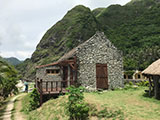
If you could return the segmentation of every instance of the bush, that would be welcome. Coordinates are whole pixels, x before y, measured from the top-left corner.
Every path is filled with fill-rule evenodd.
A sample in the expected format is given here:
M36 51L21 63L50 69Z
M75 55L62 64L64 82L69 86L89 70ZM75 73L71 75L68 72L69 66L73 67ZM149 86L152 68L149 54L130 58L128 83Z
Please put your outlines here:
M133 84L130 80L129 85L131 85L132 87Z
M138 83L135 85L142 86L149 86L149 81L142 81Z
M31 92L29 96L30 96L29 103L29 108L30 112L32 110L34 110L39 107L40 103L39 99L40 101L40 96L36 88L34 88L32 92Z
M68 95L69 93L67 108L67 110L69 114L70 120L84 120L88 119L89 113L89 105L86 103L85 103L83 99L84 99L83 93L84 89L83 87L75 88L77 87L71 86L68 88L69 92Z
M40 96L36 88L34 88L31 93L30 93L22 99L22 105L23 103L22 111L27 114L28 113L30 113L28 112L34 110L39 107L40 103L39 99L40 101Z

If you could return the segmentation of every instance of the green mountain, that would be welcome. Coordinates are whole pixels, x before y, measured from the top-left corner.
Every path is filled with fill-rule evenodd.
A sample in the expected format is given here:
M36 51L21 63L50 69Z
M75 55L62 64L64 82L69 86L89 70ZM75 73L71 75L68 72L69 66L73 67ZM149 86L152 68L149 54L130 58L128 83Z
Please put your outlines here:
M130 70L137 69L142 70L145 68L152 62L159 58L160 58L160 51L159 53L160 47L160 11L160 6L159 2L160 0L134 0L124 6L117 5L113 5L100 12L96 17L97 19L100 23L104 23L104 31L107 36L115 45L116 46L123 51L124 55L124 66L125 70Z
M23 62L14 57L9 57L11 58L4 58L6 61L12 65L14 65L14 66L19 64Z
M36 50L32 55L31 59L27 59L24 63L16 67L22 72L22 74L23 76L28 78L28 77L32 78L33 75L34 77L35 71L35 67L38 65L45 64L56 61L57 60L63 55L74 47L82 43L86 40L90 38L95 32L101 29L100 25L98 22L90 9L84 6L80 5L75 7L69 11L67 13L63 18L63 19L58 22L49 29L43 37L40 42L37 46ZM23 70L24 66L26 71Z
M96 31L103 31L113 44L123 51L124 55L124 66L125 70L133 70L137 69L142 70L152 62L159 58L160 58L160 11L160 0L133 0L127 4L123 6L119 5L112 5L107 8L98 8L92 11L88 8L81 5L77 6L72 9L65 15L63 19L58 22L49 29L43 37L40 42L37 46L36 51L32 55L31 59L27 59L24 63L17 66L17 67L22 73L24 77L28 77L33 78L35 73L35 66L37 65L46 64L55 61L61 57L62 55L86 40L92 36Z

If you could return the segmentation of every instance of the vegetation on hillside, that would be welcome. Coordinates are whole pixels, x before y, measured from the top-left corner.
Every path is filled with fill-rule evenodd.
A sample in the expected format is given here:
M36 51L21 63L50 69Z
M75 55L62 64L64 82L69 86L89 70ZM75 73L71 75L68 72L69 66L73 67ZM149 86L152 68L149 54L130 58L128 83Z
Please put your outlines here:
M14 57L9 57L11 58L4 58L9 64L14 65L14 66L19 64L23 62Z
M82 43L93 35L97 30L104 31L105 34L114 45L119 49L123 51L124 59L124 69L127 71L136 70L134 69L142 70L154 61L160 57L160 29L159 25L160 17L160 4L159 0L132 0L131 2L123 6L119 5L112 5L107 8L98 8L92 11L88 8L84 6L80 5L75 7L69 11L64 17L64 18L51 27L42 38L35 51L30 59L25 60L25 62L17 67L23 74L24 77L34 78L35 72L35 67L38 65L46 64L57 60L64 54L81 43Z
M85 102L89 104L89 109L90 107L89 114L89 119L91 120L106 119L116 119L121 120L128 119L133 120L137 119L146 120L150 120L154 119L155 120L159 120L160 112L159 114L160 105L159 101L153 98L148 98L144 92L145 89L148 89L145 87L140 87L138 88L131 88L119 90L116 90L108 92L98 92L84 93L84 98ZM66 96L60 96L60 97L56 99L52 99L43 104L41 107L27 114L28 120L46 120L44 119L51 120L68 120L69 118L68 114L66 114L66 106L68 101L68 97ZM29 99L25 98L25 103L27 103L26 101Z
M69 95L68 98L68 102L66 106L67 111L69 115L69 119L72 120L88 120L89 112L89 106L88 104L84 102L84 94L83 96L84 88L82 87L76 88L75 86L71 86L67 89L69 90L68 95Z
M104 31L106 35L114 44L116 46L121 50L123 51L124 57L124 69L127 70L136 70L134 69L142 70L146 68L151 63L159 58L160 58L160 27L160 21L159 23L160 17L160 13L157 11L160 11L160 4L158 4L156 0L140 0L138 1L133 1L124 6L117 5L113 5L107 8L100 13L97 17L97 19L99 22L104 24Z
M22 67L25 67L24 76L27 77L33 78L33 77L35 73L35 67L38 65L46 64L57 60L64 54L76 46L82 43L88 39L93 35L94 35L96 31L100 30L100 26L94 15L92 13L90 9L84 6L80 5L75 7L69 11L67 13L63 18L63 19L58 22L49 29L45 34L38 45L37 46L36 50L32 55L31 59L28 59L24 61L25 62L21 64L16 67L21 70Z
M33 110L37 109L40 105L40 96L36 88L34 88L31 93L30 93L22 99L22 110L20 110L27 114L28 113Z
M9 97L7 96L12 93L17 92L17 90L16 85L18 80L18 76L17 72L14 67L10 65L1 58L0 59L0 97L7 98L5 97Z

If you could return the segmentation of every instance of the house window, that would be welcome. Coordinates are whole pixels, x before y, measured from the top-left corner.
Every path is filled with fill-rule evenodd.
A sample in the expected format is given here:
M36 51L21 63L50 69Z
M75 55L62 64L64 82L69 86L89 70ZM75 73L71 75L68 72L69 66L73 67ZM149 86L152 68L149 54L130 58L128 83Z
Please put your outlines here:
M46 73L49 74L55 75L60 73L60 70L58 69L48 69L47 68Z
M141 77L139 73L138 75L138 79L142 78Z

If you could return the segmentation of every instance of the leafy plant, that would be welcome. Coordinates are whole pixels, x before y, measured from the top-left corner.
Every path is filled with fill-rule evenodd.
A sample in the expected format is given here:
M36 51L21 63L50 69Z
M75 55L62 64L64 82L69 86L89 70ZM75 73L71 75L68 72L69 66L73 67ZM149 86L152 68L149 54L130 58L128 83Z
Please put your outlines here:
M2 60L1 59L3 58L0 58L0 96L4 97L2 98L7 98L9 94L18 92L18 90L16 86L16 85L18 81L18 74L14 67L10 65L6 62Z
M40 103L39 100L40 100L40 96L36 88L34 88L32 92L30 94L29 104L29 108L30 110L34 110L39 107Z
M34 110L39 107L40 103L39 99L40 101L40 96L36 88L34 88L31 93L30 93L22 99L22 105L23 103L22 110L23 112L27 114L28 113L33 110Z
M89 113L89 107L87 103L85 103L83 99L84 99L83 93L84 89L83 87L76 88L75 86L71 86L68 88L69 92L68 103L67 108L70 118L70 120L84 120L88 119Z
M142 86L147 86L148 88L149 84L149 81L142 81L138 83L135 85Z

